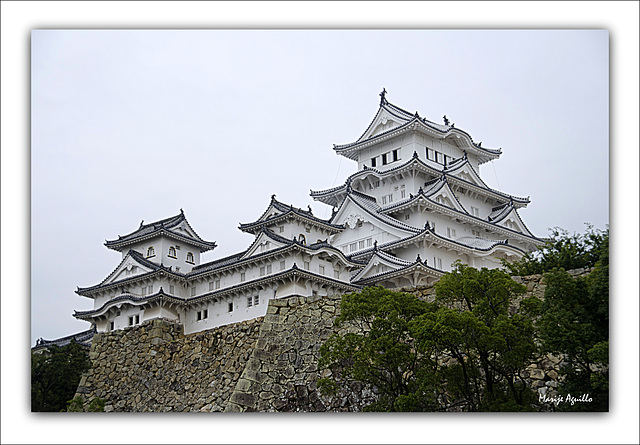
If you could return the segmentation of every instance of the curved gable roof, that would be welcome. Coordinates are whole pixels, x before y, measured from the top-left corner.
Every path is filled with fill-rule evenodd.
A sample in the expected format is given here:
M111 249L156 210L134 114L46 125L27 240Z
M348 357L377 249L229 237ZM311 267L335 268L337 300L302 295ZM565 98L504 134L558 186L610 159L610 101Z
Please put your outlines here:
M124 236L120 236L115 240L106 241L104 246L117 251L122 251L126 246L158 236L163 235L173 238L197 247L203 252L216 248L216 242L208 242L202 239L195 231L188 222L181 208L180 214L161 220L146 224L142 221L138 229Z

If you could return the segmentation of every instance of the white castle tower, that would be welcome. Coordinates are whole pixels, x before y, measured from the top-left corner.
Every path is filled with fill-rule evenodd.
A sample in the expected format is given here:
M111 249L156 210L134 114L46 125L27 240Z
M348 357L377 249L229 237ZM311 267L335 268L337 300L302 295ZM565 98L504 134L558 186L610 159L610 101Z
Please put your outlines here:
M331 189L311 192L313 198L336 208L330 223L345 226L344 230L332 237L330 242L355 261L366 261L366 265L351 278L352 284L397 287L429 284L451 269L454 262L458 260L473 267L497 268L501 265L500 259L516 260L543 243L528 230L516 211L530 203L529 199L514 196L489 188L478 175L479 166L500 156L501 150L483 148L465 132L456 128L444 117L444 125L438 124L404 110L388 102L383 88L378 110L370 125L355 142L334 146L334 152L358 162L358 171L349 177L343 185Z
M457 260L475 267L499 268L501 259L516 260L543 243L526 228L516 210L529 204L529 199L512 196L488 187L477 173L481 164L499 157L500 150L484 148L467 134L445 121L444 125L436 124L389 103L383 89L378 110L372 122L359 139L352 143L334 146L336 153L358 162L358 171L350 176L343 185L326 190L311 192L312 198L335 208L328 221L314 216L310 206L307 211L282 203L273 196L267 208L256 221L239 225L240 230L255 235L253 243L243 252L202 264L200 254L215 249L216 243L202 240L187 221L184 213L148 224L141 223L137 230L104 244L122 254L122 261L100 284L76 290L77 294L94 300L94 310L75 312L74 317L91 322L98 332L126 328L158 317L182 323L186 334L265 315L268 299L296 296L324 296L354 291L369 285L399 287L431 284L450 269Z

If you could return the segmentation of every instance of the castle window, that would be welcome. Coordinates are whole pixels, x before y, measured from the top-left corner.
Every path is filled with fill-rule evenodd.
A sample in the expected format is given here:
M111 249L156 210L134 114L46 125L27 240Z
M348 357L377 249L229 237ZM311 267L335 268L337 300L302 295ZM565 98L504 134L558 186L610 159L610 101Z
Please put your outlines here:
M387 157L388 153L384 153L386 154L382 154L382 165L387 165L388 162Z
M451 238L456 236L456 232L455 229L452 229L448 227L447 230L447 237Z
M191 296L195 296L196 294L196 286L192 286L194 287L191 287Z
M429 148L427 148L427 159L429 160L436 161L435 151L433 149Z
M285 261L280 261L280 270L284 270L285 268Z
M170 285L169 288L169 290L170 294L174 294L175 293L175 289L174 285Z
M254 306L259 305L259 295L255 295L253 298L253 304Z
M220 280L216 280L215 283L215 289L219 289L220 287Z
M260 268L260 276L264 276L265 274L265 267L263 266L261 267Z
M153 246L150 246L147 251L147 258L155 256L155 251Z
M350 252L353 252L357 250L357 243L351 243L350 246Z
M229 312L233 312L234 308L233 306L233 302L229 302L228 304L228 308L227 311Z
M153 284L152 284L148 286L148 293L151 294L153 293Z
M128 322L129 326L131 326L139 324L139 314L131 316L128 317Z
M304 270L309 270L310 266L310 263L307 261L305 261L304 264Z
M318 294L316 290L313 290L312 292L312 296L317 296Z
M401 198L405 198L406 196L406 192L405 190L401 190L400 192L401 194Z
M325 269L323 265L320 265L319 268L319 273L323 275L324 275L325 271Z
M112 331L114 330L114 321L112 321L110 322L110 326L109 330Z
M169 251L168 256L172 258L176 258L176 251L175 247L171 246L170 248L169 246Z
M477 207L471 206L471 214L474 216L478 217L479 215L479 209Z
M376 163L377 159L378 158L375 157L371 158L371 165L372 167L376 167Z
M358 242L358 247L359 249L363 249L364 247L364 240L362 240Z
M339 279L340 277L340 272L338 270L334 270L334 277L335 279Z
M243 282L244 282L246 277L245 272L242 272L240 277L240 281Z
M214 289L214 282L209 282L209 291L215 290Z
M434 267L437 267L438 269L442 269L442 259L437 257L434 257Z
M193 254L194 253L188 252L186 258L186 262L189 263L193 264L194 262L194 258Z
M196 321L198 321L203 320L208 318L208 309L203 309L205 310L197 311L196 316Z
M409 220L410 218L410 214L406 214L405 216L405 220Z
M367 247L371 247L373 245L372 242L372 238L368 238L366 241L367 241Z
M284 232L285 228L284 226L280 226L279 228L279 232L282 233Z
M471 231L472 235L477 236L475 237L480 237L480 232L478 230L474 230L472 229Z
M251 307L253 304L253 298L254 297L250 296L248 297L247 298L247 307Z
M271 265L267 265L266 268L266 273L269 274L272 272L272 267Z
M393 160L394 162L399 160L400 159L399 154L400 149L396 149L392 151L393 156Z

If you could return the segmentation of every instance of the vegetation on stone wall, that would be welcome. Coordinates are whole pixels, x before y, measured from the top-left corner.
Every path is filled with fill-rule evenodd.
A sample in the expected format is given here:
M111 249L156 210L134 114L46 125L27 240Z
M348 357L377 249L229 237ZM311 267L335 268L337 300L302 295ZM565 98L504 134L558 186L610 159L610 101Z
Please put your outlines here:
M500 270L474 269L458 263L453 272L444 276L436 286L436 302L428 303L410 294L390 291L379 287L344 296L338 323L346 321L362 329L342 335L335 334L321 347L319 367L331 368L332 376L320 380L318 385L326 394L355 379L374 386L379 393L379 400L366 408L372 411L429 411L452 410L477 411L530 411L536 394L524 381L523 373L537 353L532 319L541 305L536 297L524 298L516 309L511 303L514 297L525 292L526 288L512 280L509 275Z
M47 347L47 351L40 353L32 353L31 358L31 411L36 412L53 412L66 411L68 402L73 398L79 383L82 373L91 367L87 351L82 347L73 341L64 347L52 345Z
M504 271L473 268L459 264L436 284L435 302L428 303L410 295L381 288L370 288L343 297L338 324L347 322L358 328L343 334L333 334L320 350L319 368L331 370L330 374L317 382L323 394L332 394L357 380L374 388L379 398L365 408L372 411L426 411L449 410L482 411L523 411L541 409L564 411L608 411L608 262L608 231L598 231L589 226L586 235L570 235L556 228L547 244L537 255L528 255L520 262L508 265L508 272L526 274L545 273L546 288L543 301L533 296L518 298L526 289ZM550 382L551 387L536 388L530 379L533 362L550 362L543 357L561 357L558 380L562 383ZM575 277L566 272L565 268L594 268L588 275ZM547 389L558 387L553 397L545 397Z

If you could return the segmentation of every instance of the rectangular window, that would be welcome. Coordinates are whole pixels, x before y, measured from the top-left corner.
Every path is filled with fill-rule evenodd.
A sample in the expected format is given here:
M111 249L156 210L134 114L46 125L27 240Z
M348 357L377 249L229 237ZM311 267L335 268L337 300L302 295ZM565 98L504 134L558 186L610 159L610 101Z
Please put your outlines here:
M474 216L478 217L479 215L479 209L477 207L471 206L471 214Z
M113 331L114 329L114 321L111 321L110 324L110 331Z
M429 148L427 148L427 158L428 160L435 161L436 159L435 155L435 151L433 149Z
M196 294L196 288L194 285L191 289L191 296L195 296Z
M396 149L392 151L393 155L393 160L394 162L399 160L400 159L399 154L400 149Z
M371 158L371 165L372 167L376 167L376 157L372 157L374 158Z
M216 280L215 283L215 289L219 289L220 287L220 280Z
M405 190L401 190L400 193L401 193L401 197L403 200L406 196L406 192Z
M388 153L384 153L386 154L382 154L382 165L387 165L388 161L387 162L387 157Z
M280 261L280 270L284 270L285 268L285 261Z
M357 250L357 243L351 243L350 246L350 252L353 252Z
M472 228L471 232L473 236L480 237L480 232L477 230L473 230Z
M312 292L312 296L317 296L318 295L317 291L313 290Z
M279 228L279 232L282 233L283 233L285 228L284 226L280 226Z
M363 249L364 247L364 240L362 240L358 242L358 247L359 249Z
M139 315L135 315L133 316L128 316L129 326L131 326L139 324Z
M229 302L228 305L228 312L233 312L234 308L233 302Z
M456 232L455 229L449 228L447 228L447 237L451 238L456 236Z
M389 194L388 197L388 201L389 203L393 202L393 194Z
M147 287L145 286L146 287L142 287L141 290L141 295L147 295Z
M200 321L202 319L202 315L201 311L197 311L196 316L196 321Z
M247 297L247 307L251 307L253 304L253 297L251 296L249 297Z
M241 282L244 282L245 280L245 272L242 272L240 278Z
M434 267L439 268L437 269L442 269L442 259L437 257L434 257Z
M259 295L255 295L253 298L253 305L255 306L259 305Z
M382 196L381 201L382 199L382 205L386 205L387 203L387 196L385 195L386 196Z
M268 274L272 273L272 267L271 265L267 265L266 268L266 273Z
M373 245L372 242L372 238L368 238L370 239L367 239L367 247L371 247Z
M335 279L339 279L340 277L340 272L338 270L334 270L334 277Z
M260 268L260 276L264 276L265 274L265 267L263 266L261 267Z
M209 282L209 291L215 290L214 289L214 282Z
M148 286L148 293L151 294L153 293L153 284L152 284Z
M409 220L410 218L410 214L406 214L405 216L405 220Z
M310 263L307 261L305 261L304 264L304 270L309 270L310 266Z
M170 294L174 294L175 293L175 289L174 285L170 285L169 288L169 290Z
M323 265L319 265L319 273L323 275L324 275L325 271L325 269Z

